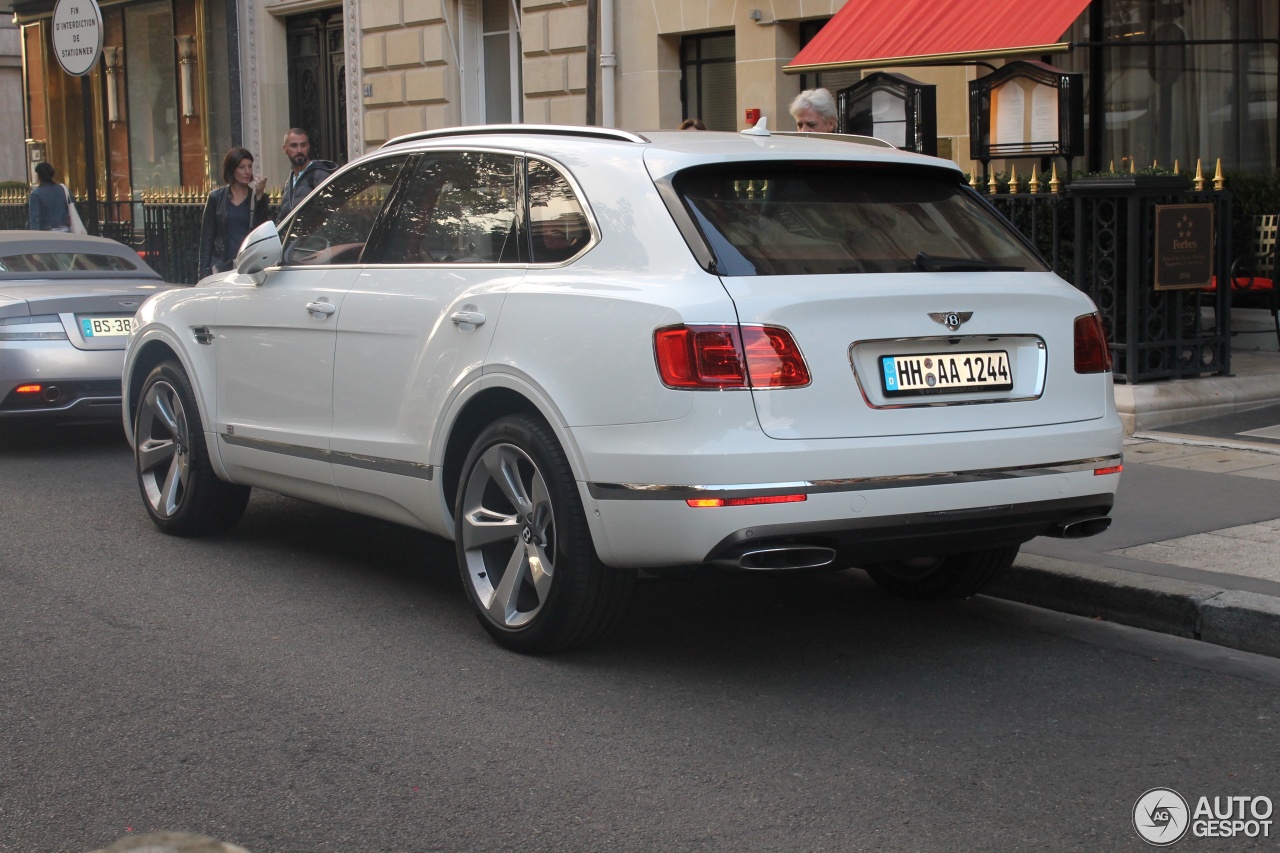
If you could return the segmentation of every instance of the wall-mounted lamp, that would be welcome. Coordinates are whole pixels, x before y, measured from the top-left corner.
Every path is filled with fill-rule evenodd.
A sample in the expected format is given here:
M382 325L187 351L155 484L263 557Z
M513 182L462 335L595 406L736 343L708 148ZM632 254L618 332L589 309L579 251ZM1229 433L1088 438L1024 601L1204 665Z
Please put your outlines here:
M184 119L189 120L197 115L194 92L194 75L195 55L194 36L188 35L177 35L177 40L180 66L181 112Z
M120 121L119 87L119 79L123 66L123 47L103 47L106 82L108 121L114 125Z

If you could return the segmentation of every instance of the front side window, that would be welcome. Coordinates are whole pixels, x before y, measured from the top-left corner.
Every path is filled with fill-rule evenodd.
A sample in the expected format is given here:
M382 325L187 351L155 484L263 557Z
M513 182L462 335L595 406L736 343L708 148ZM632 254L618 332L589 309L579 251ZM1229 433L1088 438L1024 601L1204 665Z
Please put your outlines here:
M516 221L516 158L512 155L474 152L445 152L423 154L403 194L378 262L392 264L440 263L515 263L521 261Z
M956 176L942 170L887 168L880 164L812 163L738 164L690 169L677 175L672 184L715 254L718 272L728 276L882 273L1007 269L1044 271L1046 267L990 209L969 193Z
M292 220L283 242L282 264L288 266L346 264L358 263L373 226L397 177L407 158L403 155L381 159L352 168L306 198Z

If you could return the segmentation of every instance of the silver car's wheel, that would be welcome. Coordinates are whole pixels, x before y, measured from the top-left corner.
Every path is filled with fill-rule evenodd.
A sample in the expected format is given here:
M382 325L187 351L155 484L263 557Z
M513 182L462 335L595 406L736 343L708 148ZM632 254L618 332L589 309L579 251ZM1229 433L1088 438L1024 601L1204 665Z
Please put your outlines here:
M495 421L478 436L463 467L455 517L458 558L466 590L483 626L503 645L524 652L555 651L597 640L620 620L634 582L635 572L604 567L596 557L570 466L548 425L534 417L517 415Z
M154 523L163 531L178 535L193 535L224 530L235 524L243 513L250 492L247 487L233 485L218 479L209 462L201 421L189 380L177 362L164 362L153 369L143 385L134 420L136 473L146 508Z

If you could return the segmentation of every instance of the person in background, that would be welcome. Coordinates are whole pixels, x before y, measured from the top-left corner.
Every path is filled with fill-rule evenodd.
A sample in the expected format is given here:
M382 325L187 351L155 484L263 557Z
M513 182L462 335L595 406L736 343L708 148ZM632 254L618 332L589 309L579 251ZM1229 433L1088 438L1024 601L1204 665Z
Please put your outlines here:
M277 213L276 221L280 221L301 201L339 166L333 161L311 159L311 149L307 132L299 128L291 128L284 136L283 149L291 164L292 170L283 190L280 208Z
M679 129L682 130L706 130L706 127L700 118L687 118L680 124Z
M796 130L803 132L834 133L837 126L837 109L834 97L826 88L816 88L802 91L792 102L788 110L796 123Z
M202 219L199 262L199 278L231 269L242 242L251 230L268 219L269 205L264 193L265 177L254 177L254 156L245 148L237 146L230 149L224 157L222 173L225 185L214 190L208 196Z
M27 228L31 230L54 231L66 232L70 230L70 216L68 206L68 195L65 187L54 181L55 168L49 163L42 160L35 168L38 183L30 192Z

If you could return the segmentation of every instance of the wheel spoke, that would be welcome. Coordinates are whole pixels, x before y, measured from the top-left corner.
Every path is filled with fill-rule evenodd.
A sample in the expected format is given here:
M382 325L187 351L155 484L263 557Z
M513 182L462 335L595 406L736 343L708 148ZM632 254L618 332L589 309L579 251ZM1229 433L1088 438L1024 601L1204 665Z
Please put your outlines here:
M176 442L171 439L147 439L139 443L138 450L138 465L141 472L150 472L172 458L177 448Z
M539 606L545 602L551 586L554 567L552 561L547 554L545 548L536 544L529 546L527 558L530 578L537 593Z
M172 516L177 509L181 498L180 493L186 485L187 475L186 455L176 455L170 467L161 490L159 510L166 516Z
M493 543L515 539L520 535L521 527L519 520L515 515L496 513L482 507L465 513L463 520L463 544L468 549L480 548Z
M169 434L181 442L185 438L182 434L183 430L179 423L179 419L173 408L173 404L168 395L164 394L160 385L152 387L147 399L148 410L164 425Z
M528 570L527 551L523 545L514 549L501 579L487 607L490 616L501 624L510 624L518 614L516 606L522 578Z
M532 505L519 474L519 458L509 445L497 445L485 452L482 460L490 476L510 502L518 515L525 516L531 511Z
M531 526L534 532L545 542L551 541L547 533L553 527L553 509L544 478L536 471L531 482L532 511Z

